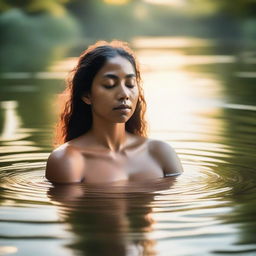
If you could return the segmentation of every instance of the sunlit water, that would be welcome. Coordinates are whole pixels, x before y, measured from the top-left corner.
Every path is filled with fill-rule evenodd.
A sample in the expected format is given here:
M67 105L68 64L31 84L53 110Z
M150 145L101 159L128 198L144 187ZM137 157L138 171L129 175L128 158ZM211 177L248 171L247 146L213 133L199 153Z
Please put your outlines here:
M54 97L63 87L63 77L74 59L67 59L52 66L49 72L33 74L33 79L29 73L2 74L1 86L0 131L0 255L154 255L256 255L256 165L255 161L256 129L256 92L255 88L256 74L253 70L256 60L251 52L239 52L228 46L219 47L215 42L207 41L180 39L170 44L168 40L150 40L138 39L134 41L143 72L144 88L148 105L148 117L150 128L150 137L167 141L174 147L182 161L185 173L176 178L167 178L148 183L115 184L100 186L87 185L53 186L45 180L44 173L46 160L51 150L51 142L54 120Z

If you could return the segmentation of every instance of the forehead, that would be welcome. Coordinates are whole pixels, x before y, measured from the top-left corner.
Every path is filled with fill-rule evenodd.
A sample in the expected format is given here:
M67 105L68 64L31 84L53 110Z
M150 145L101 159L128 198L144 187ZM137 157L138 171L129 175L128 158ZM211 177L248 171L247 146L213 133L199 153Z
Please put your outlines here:
M130 74L134 74L135 76L135 70L133 66L130 61L125 58L120 56L115 56L117 57L110 58L108 59L102 68L101 68L96 76L103 76L106 74L125 75Z

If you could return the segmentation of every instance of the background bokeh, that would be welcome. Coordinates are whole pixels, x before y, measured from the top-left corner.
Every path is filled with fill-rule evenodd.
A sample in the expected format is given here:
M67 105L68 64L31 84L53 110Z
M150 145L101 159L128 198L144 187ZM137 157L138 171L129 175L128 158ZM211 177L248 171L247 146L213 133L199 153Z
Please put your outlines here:
M154 255L169 256L172 251L176 256L193 255L255 255L256 249L256 167L255 156L256 150L256 0L73 0L0 0L0 224L0 255L15 253L19 255L113 255L113 250L119 255ZM148 106L147 113L150 137L163 140L173 146L181 159L185 172L175 182L166 178L151 185L149 193L139 194L119 188L108 191L101 186L94 188L86 185L55 188L44 178L46 160L52 150L53 129L56 121L58 108L56 97L65 88L65 78L82 51L95 41L113 39L128 41L138 57L142 71L143 85ZM148 190L146 184L128 188L137 191Z
M47 70L52 61L71 55L77 55L79 48L83 49L87 44L99 39L110 40L114 38L130 41L136 37L172 36L208 38L220 40L228 47L230 42L237 47L251 47L255 45L256 32L255 28L256 24L256 2L252 0L237 0L231 1L225 0L106 0L40 0L0 0L0 31L1 35L0 64L0 72Z

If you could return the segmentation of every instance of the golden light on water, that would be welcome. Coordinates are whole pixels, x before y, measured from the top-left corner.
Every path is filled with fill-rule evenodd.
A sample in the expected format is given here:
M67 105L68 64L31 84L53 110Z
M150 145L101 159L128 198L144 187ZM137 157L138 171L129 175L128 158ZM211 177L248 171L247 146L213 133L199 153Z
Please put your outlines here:
M206 74L189 71L186 67L188 66L213 64L220 63L231 63L235 61L235 57L226 55L186 55L184 50L188 47L203 47L212 46L212 42L208 40L192 38L172 37L162 37L158 38L135 38L131 43L132 47L137 49L136 53L138 57L142 71L143 84L148 107L147 114L150 126L151 134L165 140L167 136L175 140L207 140L213 143L219 143L215 139L214 134L223 128L223 124L220 119L215 117L221 115L222 110L218 105L218 99L222 101L223 90L218 77L213 74ZM54 64L51 68L52 72L66 72L74 67L77 58L69 58Z
M213 143L218 143L215 136L216 132L223 129L223 122L215 116L221 115L222 110L218 105L218 99L220 100L223 94L221 84L216 75L199 73L187 69L187 65L203 65L211 63L230 63L236 60L231 56L208 56L186 55L184 49L190 44L183 39L174 39L173 43L171 38L165 38L163 41L159 40L153 41L149 39L134 40L135 45L139 48L137 52L140 62L142 70L144 85L144 89L148 107L147 117L149 121L151 134L149 135L160 139L167 140L179 140L209 141ZM182 42L177 49L174 45L178 42ZM207 41L198 41L199 44L207 44ZM192 38L187 40L193 42ZM193 47L197 44L195 40ZM161 48L165 44L166 47Z
M18 252L18 249L16 247L12 246L0 246L0 255L4 255L16 253Z
M132 42L132 44L138 48L144 48L142 49L149 48L155 48L153 49L160 48L175 48L194 47L201 47L210 46L213 44L212 41L206 39L202 39L190 37L191 38L185 37L135 37Z
M52 64L53 65L49 68L50 72L65 72L65 75L67 75L67 72L73 69L75 66L78 60L78 57L73 57L71 58L72 57L59 61L58 61Z
M0 137L1 141L4 141L17 140L21 139L27 135L26 133L19 133L18 131L20 128L22 124L21 119L17 112L18 102L16 101L2 101L0 105L0 108L3 112L4 119L2 131L1 130Z
M186 71L169 71L165 72L146 73L144 78L145 90L148 103L148 118L151 125L151 131L159 136L165 136L165 130L173 139L176 135L178 140L184 139L203 140L209 140L207 133L214 134L214 131L211 132L211 128L215 130L222 125L221 120L209 117L219 115L221 110L214 106L206 104L203 99L206 97L214 97L218 91L216 90L212 91L200 86L200 79L192 76L194 75L184 72ZM212 80L206 81L206 78L203 82L211 84ZM203 118L200 116L207 116L210 118ZM194 85L198 82L198 86Z

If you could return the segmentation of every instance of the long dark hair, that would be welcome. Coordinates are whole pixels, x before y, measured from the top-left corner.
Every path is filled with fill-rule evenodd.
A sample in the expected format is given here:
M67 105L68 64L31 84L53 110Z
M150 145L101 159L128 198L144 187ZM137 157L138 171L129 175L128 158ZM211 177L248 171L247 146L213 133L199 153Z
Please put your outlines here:
M93 45L89 46L79 57L77 65L69 74L65 91L60 96L60 100L63 106L59 121L56 127L55 146L57 146L75 138L76 138L85 133L92 127L92 115L91 106L82 101L81 97L87 93L90 93L93 80L98 71L101 69L108 59L117 56L125 57L133 66L136 74L137 83L139 88L139 96L135 111L129 120L125 123L125 129L130 133L146 137L146 133L147 127L145 119L146 104L141 85L141 78L138 63L134 54L125 42L115 40L109 43L105 41L99 41Z

